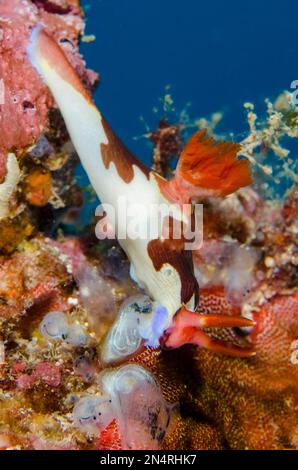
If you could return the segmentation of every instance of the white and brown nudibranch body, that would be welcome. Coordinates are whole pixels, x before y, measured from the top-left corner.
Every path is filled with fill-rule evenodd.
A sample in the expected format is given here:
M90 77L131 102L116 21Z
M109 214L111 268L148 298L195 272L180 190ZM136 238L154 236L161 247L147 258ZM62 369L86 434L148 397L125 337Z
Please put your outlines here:
M177 194L177 202L181 203L203 190L220 195L222 188L209 187L203 184L194 184L191 179L193 164L189 170L189 160L195 158L186 152L173 181L167 182L136 159L116 136L98 110L58 44L39 26L33 30L28 49L29 59L51 91L62 114L72 141L91 183L103 205L111 205L116 211L114 232L126 231L127 219L124 227L119 227L123 218L117 213L120 197L124 201L127 208L138 203L143 209L133 216L136 225L150 226L150 222L158 216L156 212L161 204L170 206ZM225 352L226 346L211 341L200 328L208 326L207 319L194 312L198 301L198 285L194 275L191 252L184 249L184 241L172 238L162 239L160 235L136 237L130 237L128 232L118 240L131 262L133 274L154 301L166 308L168 314L163 328L168 331L164 338L165 344L173 348L185 342L191 342ZM223 316L208 315L212 324L218 326L248 326L251 322L241 318L227 318ZM205 144L205 152L214 145L203 132L196 138L201 142L199 160ZM244 161L236 162L225 155L230 165L228 169L222 164L224 169L235 177L235 173L231 169L232 163L243 167ZM239 182L225 192L229 193L237 187L249 184L249 178L246 174L244 180ZM188 223L178 206L174 217L182 223ZM171 230L172 216L165 213L164 218ZM195 333L189 339L190 328ZM230 347L228 352L239 354ZM179 333L175 327L177 323L179 319ZM188 177L184 179L184 171Z

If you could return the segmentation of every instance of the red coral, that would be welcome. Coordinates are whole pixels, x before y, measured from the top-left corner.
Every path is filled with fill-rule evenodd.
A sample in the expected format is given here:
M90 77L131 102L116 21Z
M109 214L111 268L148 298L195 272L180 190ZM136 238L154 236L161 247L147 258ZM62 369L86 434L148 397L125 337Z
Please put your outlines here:
M46 125L48 108L54 104L49 93L37 75L33 71L29 61L25 59L28 39L32 26L39 20L36 9L31 2L22 2L18 0L12 0L8 2L1 2L0 12L1 16L0 25L2 33L2 40L0 46L1 59L0 70L0 75L4 85L4 103L1 107L1 130L0 151L4 153L12 149L21 149L33 143L38 137ZM30 108L23 103L31 103Z
M33 373L33 377L37 380L41 380L49 386L52 387L58 387L61 381L61 372L60 367L55 364L48 362L42 362L37 364L35 369Z

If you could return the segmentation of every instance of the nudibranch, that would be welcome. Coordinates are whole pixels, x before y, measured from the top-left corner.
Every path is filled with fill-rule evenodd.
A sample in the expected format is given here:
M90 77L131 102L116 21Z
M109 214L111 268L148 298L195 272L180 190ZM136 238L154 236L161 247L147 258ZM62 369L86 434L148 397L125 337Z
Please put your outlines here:
M168 182L141 162L130 152L112 130L97 108L58 44L39 25L33 29L28 48L29 59L51 91L62 114L71 139L93 187L103 205L115 208L116 216L113 228L117 234L124 231L125 235L117 238L131 263L131 271L134 278L156 304L162 308L152 308L152 322L159 323L160 343L166 347L177 347L188 342L220 352L240 356L249 356L251 351L212 340L202 329L209 327L249 327L253 325L251 321L241 317L208 314L204 317L196 312L199 296L199 287L193 271L192 252L185 248L185 237L176 238L174 225L188 226L192 224L193 216L192 210L186 215L181 207L199 195L225 196L242 187L252 183L247 160L237 160L238 145L231 142L217 144L205 131L199 131L193 136L180 157L175 176ZM170 208L163 213L162 228L140 237L129 236L127 221L119 209L119 199L123 199L128 210L138 202L142 210L132 216L134 224L140 227L152 225L160 217L159 206ZM156 337L150 338L150 331L146 340L154 343ZM168 230L168 237L163 236L165 226Z

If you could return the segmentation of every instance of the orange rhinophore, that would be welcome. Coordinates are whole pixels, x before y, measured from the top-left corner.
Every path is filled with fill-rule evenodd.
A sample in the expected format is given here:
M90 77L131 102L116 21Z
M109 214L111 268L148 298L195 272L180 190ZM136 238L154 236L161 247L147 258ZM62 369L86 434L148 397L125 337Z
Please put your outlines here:
M206 128L195 133L188 142L180 157L177 167L175 177L170 183L171 187L179 191L184 201L196 196L227 196L242 187L249 185L253 182L249 166L249 162L246 159L238 160L237 156L242 146L231 141L217 143L212 137L208 136Z

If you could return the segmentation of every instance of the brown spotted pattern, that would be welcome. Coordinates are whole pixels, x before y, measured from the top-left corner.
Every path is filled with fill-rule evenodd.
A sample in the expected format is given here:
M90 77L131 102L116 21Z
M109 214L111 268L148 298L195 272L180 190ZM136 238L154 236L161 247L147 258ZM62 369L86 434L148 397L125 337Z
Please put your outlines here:
M106 168L109 168L110 163L113 162L121 179L127 183L131 182L134 176L134 172L133 165L137 166L146 176L149 180L150 169L136 158L126 147L112 130L103 117L102 121L103 127L108 140L108 144L101 144L101 150L103 162Z
M198 302L199 287L196 279L194 275L192 253L190 250L185 250L185 244L186 240L183 236L178 239L174 239L174 225L177 224L177 220L174 221L173 217L168 217L166 222L168 225L168 238L151 240L148 245L148 254L153 263L156 271L160 271L165 264L169 264L178 272L181 283L181 304L186 304L189 302L193 295L195 295L195 306Z

